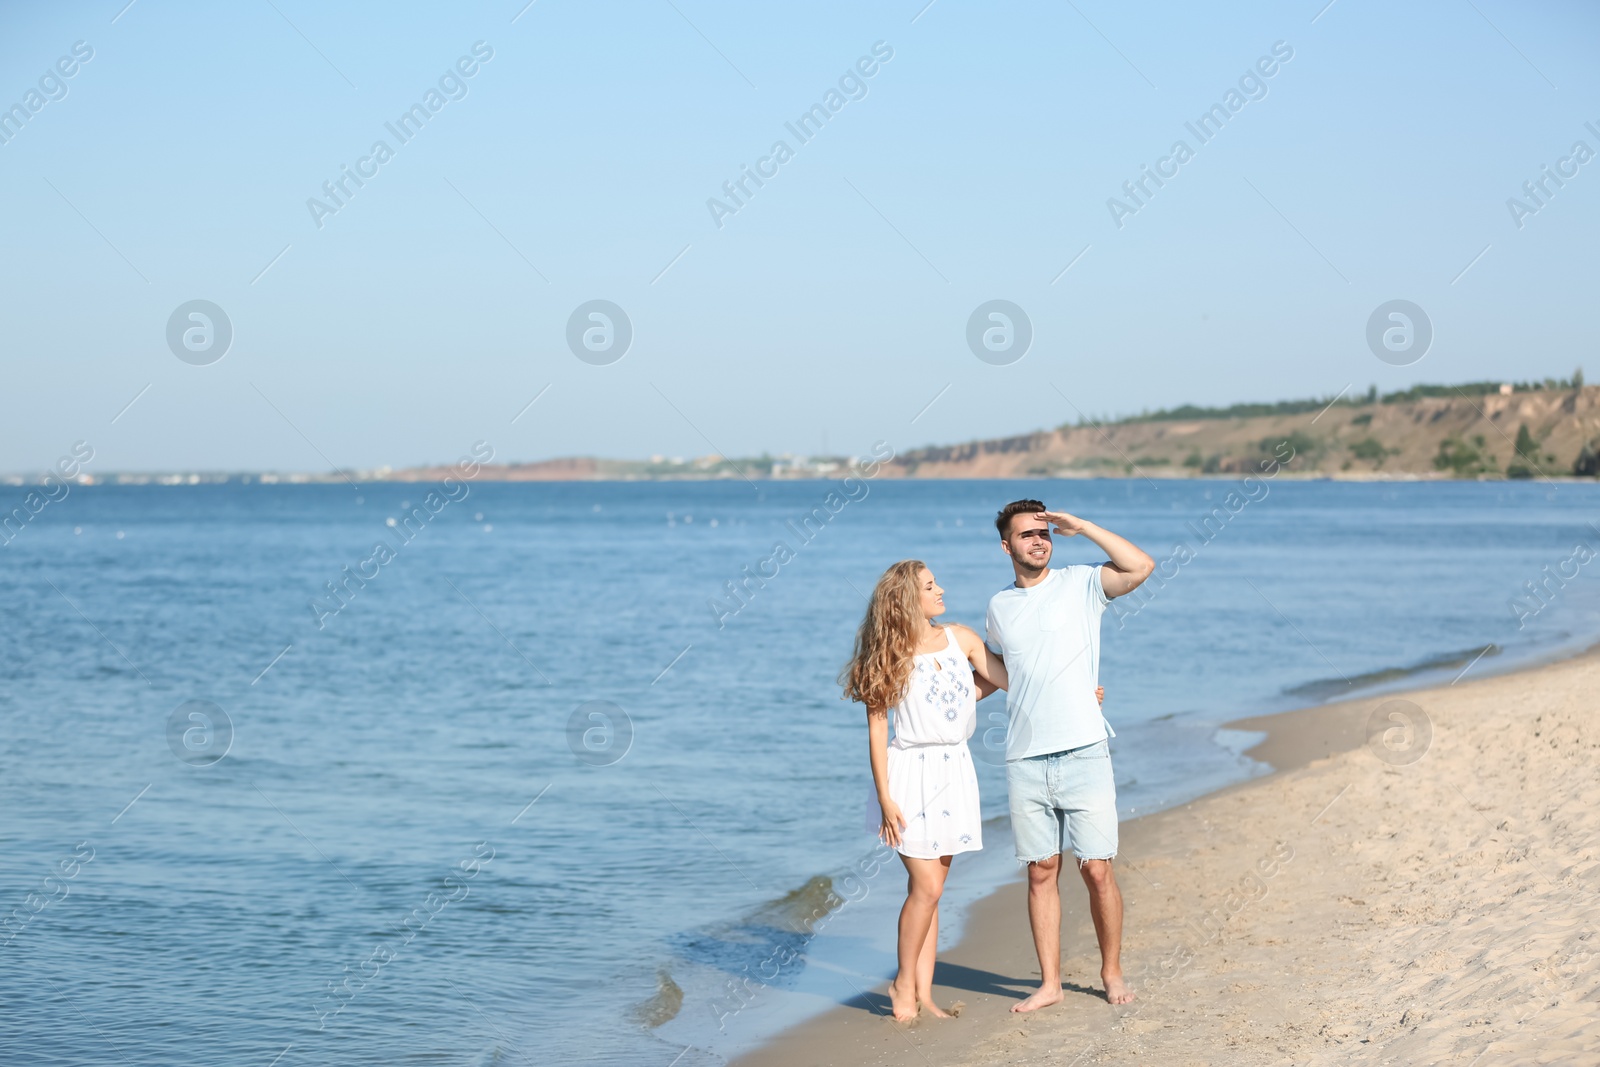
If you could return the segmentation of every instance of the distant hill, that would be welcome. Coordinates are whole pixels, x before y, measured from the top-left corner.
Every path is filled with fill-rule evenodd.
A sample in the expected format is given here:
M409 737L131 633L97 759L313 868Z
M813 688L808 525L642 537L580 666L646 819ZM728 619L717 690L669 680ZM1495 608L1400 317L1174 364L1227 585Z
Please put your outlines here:
M1585 386L1577 380L1505 385L1490 382L1418 386L1396 393L1237 404L1221 407L1184 406L1102 422L1088 421L1019 435L902 451L878 471L878 478L1017 478L1123 476L1170 477L1237 476L1259 470L1263 461L1279 458L1287 474L1353 479L1600 477L1600 387ZM849 471L853 456L729 458L712 455L690 459L657 457L637 461L579 457L483 466L475 481L539 481L775 479L840 478ZM437 481L455 473L449 465L408 468L289 474L104 474L91 480L130 483L268 482ZM4 479L19 486L25 478Z
M881 468L879 478L1016 478L1126 476L1172 477L1237 476L1259 470L1262 461L1287 456L1286 473L1350 479L1416 479L1595 476L1600 464L1600 389L1556 381L1518 384L1505 396L1499 383L1479 382L1456 386L1422 385L1392 394L1237 404L1220 408L1184 407L1018 435L903 451ZM794 458L709 456L691 460L622 461L582 457L485 467L477 480L516 481L620 480L694 480L740 478L837 478L846 473L850 457ZM436 480L451 472L444 466L360 474L356 477L411 481Z
M1525 385L1505 396L1487 382L1458 387L1422 386L1403 394L1349 399L1238 405L1225 409L1179 408L1101 424L1089 423L1021 435L904 452L884 472L920 478L1083 477L1136 474L1167 477L1249 473L1274 456L1294 455L1284 468L1293 473L1355 479L1595 476L1600 463L1600 387L1573 387L1562 381L1553 388Z

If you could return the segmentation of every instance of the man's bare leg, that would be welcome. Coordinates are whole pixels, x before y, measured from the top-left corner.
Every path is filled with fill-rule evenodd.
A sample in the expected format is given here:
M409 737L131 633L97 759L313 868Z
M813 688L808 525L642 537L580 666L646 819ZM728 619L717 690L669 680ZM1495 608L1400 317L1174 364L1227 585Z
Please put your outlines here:
M1128 1003L1135 999L1133 991L1124 980L1120 960L1120 952L1123 916L1123 902L1110 860L1091 860L1082 861L1079 871L1089 891L1091 913L1102 959L1101 975L1108 1001L1113 1005Z
M915 1019L918 1013L917 998L918 964L929 934L947 873L949 856L942 859L922 859L901 856L908 873L907 899L901 910L898 931L898 954L899 970L889 989L895 1020L905 1022Z
M1060 973L1060 923L1061 913L1059 883L1062 856L1058 855L1028 864L1028 905L1029 917L1041 972L1041 983L1037 991L1012 1008L1012 1012L1029 1012L1060 1002L1063 998Z
M916 975L916 993L919 1004L933 1016L939 1018L950 1018L950 1014L939 1008L934 1001L932 991L933 977L935 968L939 922L937 906L935 906L929 930L917 962Z

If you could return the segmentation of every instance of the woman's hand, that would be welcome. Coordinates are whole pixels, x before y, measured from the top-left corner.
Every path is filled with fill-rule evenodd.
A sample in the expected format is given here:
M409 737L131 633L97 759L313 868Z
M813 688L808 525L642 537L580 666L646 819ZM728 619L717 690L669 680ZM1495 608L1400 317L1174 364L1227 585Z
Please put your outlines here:
M1103 686L1098 686L1095 691L1096 692L1097 702L1101 705L1103 705L1105 691Z
M897 849L901 841L901 835L907 824L899 807L893 800L884 801L880 797L880 806L882 810L882 819L879 835L886 845Z

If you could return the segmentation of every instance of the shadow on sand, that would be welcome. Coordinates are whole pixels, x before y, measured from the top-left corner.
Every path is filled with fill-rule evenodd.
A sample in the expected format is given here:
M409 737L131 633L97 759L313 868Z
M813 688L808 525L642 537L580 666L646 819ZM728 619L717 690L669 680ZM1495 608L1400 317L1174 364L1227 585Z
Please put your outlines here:
M1013 978L966 966L939 962L935 968L934 984L945 988L1021 1001L1035 990L1037 983L1033 978ZM870 991L847 998L843 1004L887 1016L892 1013L890 999L885 991ZM1104 990L1065 981L1062 986L1064 993L1086 995L1102 1001L1107 999Z

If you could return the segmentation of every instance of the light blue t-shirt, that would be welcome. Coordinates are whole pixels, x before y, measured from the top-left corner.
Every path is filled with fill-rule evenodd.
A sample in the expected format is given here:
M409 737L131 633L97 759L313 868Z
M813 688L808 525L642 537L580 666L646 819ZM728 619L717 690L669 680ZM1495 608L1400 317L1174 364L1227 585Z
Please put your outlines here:
M1096 699L1101 617L1109 601L1101 587L1101 564L1075 565L1049 570L1044 580L1028 589L1010 585L990 599L987 617L987 642L1003 656L1010 683L1007 695L1009 721L1006 756L1008 761L1077 748L1113 736Z

